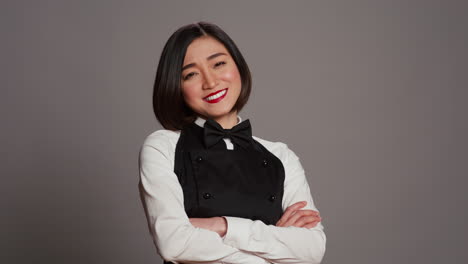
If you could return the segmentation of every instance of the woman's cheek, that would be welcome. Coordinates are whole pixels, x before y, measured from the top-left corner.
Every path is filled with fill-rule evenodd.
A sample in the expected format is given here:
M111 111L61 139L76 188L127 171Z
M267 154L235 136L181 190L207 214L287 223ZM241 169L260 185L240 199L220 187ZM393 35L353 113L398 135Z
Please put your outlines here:
M183 87L183 91L184 97L187 102L194 101L195 101L198 96L199 98L197 91L195 87L195 85L185 85L187 86Z
M237 69L232 69L225 71L223 74L223 79L227 80L232 81L240 80L240 75Z

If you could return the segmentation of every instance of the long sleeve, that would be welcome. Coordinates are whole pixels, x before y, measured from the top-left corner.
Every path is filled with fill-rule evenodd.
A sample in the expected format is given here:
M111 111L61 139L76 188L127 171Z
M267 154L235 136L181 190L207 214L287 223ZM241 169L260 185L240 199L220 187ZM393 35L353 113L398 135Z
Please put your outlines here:
M252 253L261 257L273 263L308 263L317 264L321 262L325 252L326 237L323 231L323 225L319 222L317 226L309 229L305 228L291 227L279 227L272 225L266 225L261 221L254 221L247 219L227 216L226 219L228 223L228 228L227 233L224 239L225 244L235 247L243 251ZM282 203L283 211L292 204L299 201L307 201L307 205L304 209L308 209L317 210L314 204L303 168L298 158L293 151L288 148L286 144L280 143L283 147L281 153L283 164L285 168L285 178L284 193Z
M141 149L139 159L140 178L139 187L141 199L145 210L149 228L158 252L166 261L171 261L175 263L246 263L261 264L268 263L262 258L249 253L245 253L223 243L222 238L215 232L195 227L191 224L184 209L183 192L176 175L173 171L175 145L163 131L157 131L148 137Z

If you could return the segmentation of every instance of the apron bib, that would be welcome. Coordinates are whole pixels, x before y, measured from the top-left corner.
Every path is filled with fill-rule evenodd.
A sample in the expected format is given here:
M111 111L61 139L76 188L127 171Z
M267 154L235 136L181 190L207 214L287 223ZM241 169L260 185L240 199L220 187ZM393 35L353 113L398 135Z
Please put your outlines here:
M228 216L239 217L261 221L268 225L274 225L280 218L282 214L282 202L285 174L282 162L262 145L252 138L252 143L245 149L235 144L233 150L227 149L224 141L220 140L217 144L208 149L203 144L203 128L193 123L182 130L176 147L174 170L182 187L184 195L184 206L188 217L201 218L220 216Z

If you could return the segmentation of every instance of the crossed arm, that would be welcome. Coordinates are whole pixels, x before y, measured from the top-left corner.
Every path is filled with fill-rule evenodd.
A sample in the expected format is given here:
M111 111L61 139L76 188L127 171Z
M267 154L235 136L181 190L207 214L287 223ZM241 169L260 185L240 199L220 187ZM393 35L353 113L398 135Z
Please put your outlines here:
M150 231L159 254L166 260L178 263L313 263L320 263L324 253L326 239L321 223L317 221L318 215L314 206L303 170L297 157L292 151L288 152L287 162L291 162L290 171L286 167L285 193L283 199L283 208L293 208L285 211L281 221L275 225L265 225L263 222L229 216L212 219L189 219L185 213L183 199L183 191L173 170L173 158L164 146L168 141L161 140L152 144L145 144L142 148L140 154L140 181L139 185L141 197L147 218ZM291 205L299 201L307 201L306 210L298 210L301 204ZM210 223L205 221L215 221Z
M318 211L310 210L303 210L299 209L307 205L307 201L300 201L288 207L283 214L281 218L276 224L276 226L283 227L287 227L291 226L300 227L311 228L316 226L321 220L321 218ZM210 230L217 233L222 237L226 236L227 228L227 221L225 217L212 217L208 218L189 218L190 222L193 226L205 229Z

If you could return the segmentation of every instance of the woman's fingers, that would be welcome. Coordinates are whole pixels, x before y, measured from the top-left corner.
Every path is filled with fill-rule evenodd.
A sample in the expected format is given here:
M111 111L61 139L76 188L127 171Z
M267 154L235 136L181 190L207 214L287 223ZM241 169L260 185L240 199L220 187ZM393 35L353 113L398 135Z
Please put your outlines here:
M303 226L305 228L312 228L316 226L320 221L314 221L316 222L312 222Z
M300 227L306 227L310 225L314 225L312 227L318 224L321 220L320 216L316 216L312 215L314 216L304 216L298 219L293 225L293 226Z
M292 215L298 210L306 205L308 203L305 201L301 201L293 204L288 207L283 214L280 219L276 224L278 226L283 226L283 222L284 224L290 217Z
M294 215L290 216L290 217L287 221L283 223L285 227L286 226L297 226L296 223L300 218L301 220L308 219L303 217L309 217L309 216L316 217L318 220L319 214L317 211L309 210L298 210ZM301 218L305 218L303 219Z

